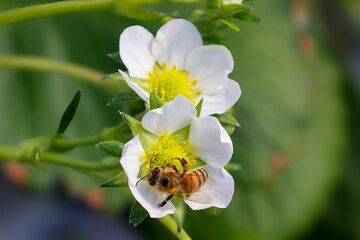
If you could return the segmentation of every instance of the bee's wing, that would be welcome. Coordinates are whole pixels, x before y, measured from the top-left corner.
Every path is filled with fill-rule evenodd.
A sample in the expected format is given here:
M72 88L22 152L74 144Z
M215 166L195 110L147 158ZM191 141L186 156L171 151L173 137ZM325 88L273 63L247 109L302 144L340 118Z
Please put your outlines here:
M207 193L203 192L196 192L192 194L188 197L184 197L184 199L197 203L204 204L209 204L212 200L210 196Z
M178 193L177 196L193 202L203 204L207 204L211 202L212 200L212 199L208 194L201 190L204 186L208 187L211 187L215 185L216 183L215 179L208 177L208 178L205 184L199 191L193 193L188 197L186 197L186 194L181 192Z

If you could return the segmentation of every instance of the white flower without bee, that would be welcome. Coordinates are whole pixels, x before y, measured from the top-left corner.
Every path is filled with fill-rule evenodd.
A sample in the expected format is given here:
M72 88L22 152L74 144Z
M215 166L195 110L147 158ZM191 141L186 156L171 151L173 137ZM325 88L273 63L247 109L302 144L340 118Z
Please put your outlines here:
M241 90L238 83L228 78L228 74L232 72L234 64L232 56L229 50L225 47L221 45L203 45L202 39L200 33L192 23L183 19L174 19L162 26L158 31L155 37L147 30L140 26L131 26L124 30L120 37L119 46L120 54L121 58L129 72L129 77L124 71L118 70L126 80L128 84L140 97L149 103L149 92L153 91L166 103L172 100L178 95L183 95L195 104L199 102L201 98L204 98L201 115L202 116L210 115L216 113L222 114L232 107L239 98L241 94Z
M136 199L149 213L151 218L159 218L174 213L176 207L170 202L173 195L182 197L188 206L194 210L198 210L211 207L226 208L231 201L234 191L234 179L223 167L231 160L233 149L232 141L217 119L211 116L196 117L196 110L193 103L185 97L180 95L160 108L148 112L142 119L142 127L153 136L151 142L144 142L141 134L136 136L124 146L120 162L127 176L130 189Z

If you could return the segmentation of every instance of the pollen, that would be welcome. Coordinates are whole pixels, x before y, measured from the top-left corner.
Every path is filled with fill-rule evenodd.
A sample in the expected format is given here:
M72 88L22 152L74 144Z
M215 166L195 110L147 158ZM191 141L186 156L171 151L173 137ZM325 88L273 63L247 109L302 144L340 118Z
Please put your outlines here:
M172 100L179 95L183 95L191 101L195 103L194 99L200 94L200 90L194 90L193 87L197 84L197 80L190 81L189 76L189 72L179 69L175 66L168 68L167 64L163 62L161 69L156 63L154 66L154 73L149 73L148 84L149 88L157 94L164 103L166 103Z
M160 138L157 144L152 147L152 148L145 151L146 152L144 160L148 169L153 168L156 166L161 167L170 167L174 164L181 174L183 172L183 168L180 161L183 157L188 163L190 167L196 163L195 159L197 156L191 152L191 148L189 145L189 140L181 141L179 135L169 136L164 135L160 137Z

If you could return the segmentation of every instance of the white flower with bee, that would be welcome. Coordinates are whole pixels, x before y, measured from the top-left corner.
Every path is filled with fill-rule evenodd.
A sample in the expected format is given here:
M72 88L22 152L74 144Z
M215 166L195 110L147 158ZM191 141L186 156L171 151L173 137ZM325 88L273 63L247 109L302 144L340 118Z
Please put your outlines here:
M228 78L228 74L232 72L234 64L232 55L228 49L221 45L203 45L202 39L200 33L192 23L183 19L174 19L162 26L158 31L155 37L147 30L140 26L131 26L124 30L120 37L119 46L120 57L129 71L129 75L119 69L119 71L125 79L130 87L142 98L149 103L149 92L153 90L161 99L165 103L169 102L177 96L182 95L186 97L196 105L202 97L204 100L201 115L204 116L216 113L222 114L232 107L239 98L241 94L241 90L238 83Z
M160 108L149 111L143 118L141 124L144 130L137 135L124 146L120 162L127 176L130 189L136 199L149 213L151 218L159 218L174 213L175 208L171 201L172 197L181 197L190 208L197 210L213 207L223 208L227 207L231 200L234 192L234 179L223 167L231 160L233 149L232 141L217 119L211 116L196 117L197 113L194 104L185 97L181 95Z

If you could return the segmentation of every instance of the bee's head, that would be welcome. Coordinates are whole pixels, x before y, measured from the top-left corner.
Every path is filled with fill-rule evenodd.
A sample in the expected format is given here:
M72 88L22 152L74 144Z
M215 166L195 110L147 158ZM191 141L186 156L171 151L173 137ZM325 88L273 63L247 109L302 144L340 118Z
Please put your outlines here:
M159 183L164 187L168 187L168 185L170 181L168 177L164 176L160 178Z
M155 181L157 177L160 172L160 168L158 167L154 167L150 172L148 181L151 186L154 186L155 185Z

